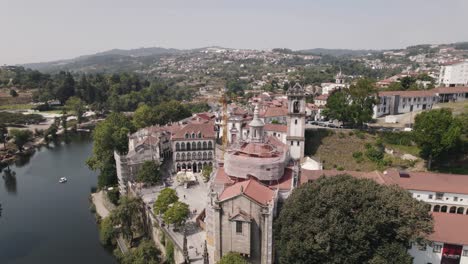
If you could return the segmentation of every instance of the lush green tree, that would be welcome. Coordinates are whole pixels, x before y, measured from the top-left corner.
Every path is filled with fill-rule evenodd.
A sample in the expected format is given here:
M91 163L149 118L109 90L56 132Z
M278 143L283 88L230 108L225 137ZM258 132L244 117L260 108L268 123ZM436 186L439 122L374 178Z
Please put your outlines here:
M154 204L154 213L157 214L163 214L166 212L170 205L178 201L178 199L179 199L175 190L170 188L164 188L160 193L157 199Z
M14 141L15 144L20 152L22 152L25 144L33 139L33 135L32 131L28 130L11 129L10 131L10 135L13 137Z
M45 142L49 142L49 139L52 138L52 140L56 140L57 138L58 126L54 123L52 123L47 129L44 134L44 139L47 141Z
M329 97L324 114L328 119L336 119L342 122L362 127L363 123L368 122L372 120L373 110L374 105L377 103L377 92L375 87L375 83L371 80L366 78L361 78L356 83L351 85L348 89L343 89L339 91L336 91Z
M403 88L400 82L393 82L384 90L393 91L399 91L403 90Z
M233 252L229 252L229 253L223 256L217 263L218 264L246 264L250 263L238 253Z
M110 217L113 226L120 226L119 231L131 244L135 236L139 234L144 234L146 231L146 218L145 207L144 203L141 198L131 198L124 196L120 199L119 204L109 217Z
M168 102L164 102L160 104L154 108L154 111L156 115L157 124L164 125L171 122L175 122L180 120L191 116L191 113L189 109L184 105L177 101L173 100Z
M161 257L161 253L155 246L153 241L147 240L143 240L138 247L132 249L124 255L120 262L120 263L125 264L158 264L162 263Z
M7 127L3 124L0 123L0 143L3 143L4 144L4 148L6 148L7 137L8 135L8 131Z
M126 153L128 150L128 133L133 133L135 129L131 121L127 117L120 113L111 113L104 121L97 124L93 134L93 155L87 160L87 164L91 169L101 171L98 180L98 185L100 188L107 186L114 185L117 181L116 171L115 167L114 150L120 153Z
M18 97L18 94L16 90L12 89L10 91L10 96L14 97Z
M403 90L407 90L416 83L416 78L409 76L405 76L400 79L400 83L402 87Z
M460 141L460 136L462 132L462 127L460 122L458 119L454 118L450 109L439 109L422 112L415 117L415 123L413 129L414 139L421 150L421 157L428 159L428 168L431 169L432 161L440 158L445 154L452 150L455 150Z
M86 111L86 107L83 101L79 98L75 96L72 96L67 100L65 105L68 110L73 111L77 117L77 120L79 124L82 122L84 112Z
M133 123L137 129L142 128L157 124L159 120L153 108L145 104L143 104L138 107L134 113L133 118Z
M211 166L205 166L203 169L202 174L206 182L208 182L210 177L213 170L213 167Z
M349 105L349 101L348 98L349 96L347 92L343 90L339 90L332 93L327 100L327 106L323 112L324 116L330 119L334 119L338 120L342 122L350 122L351 120Z
M401 263L412 263L411 258L404 248L412 242L423 241L424 237L432 232L432 218L427 209L427 204L413 199L410 193L396 186L381 185L369 179L358 179L345 175L331 177L322 177L312 183L305 184L295 190L286 201L274 226L276 245L280 263ZM397 262L389 261L395 259L399 260ZM385 258L388 262L381 262Z
M181 226L188 218L190 214L189 206L185 203L178 201L177 201L170 205L169 207L164 213L163 218L165 222L169 224L173 224L176 226Z
M153 185L157 184L161 182L161 179L159 167L154 161L145 161L139 170L136 178L138 182L141 182Z
M75 81L71 73L62 71L57 75L56 80L56 84L54 93L56 97L60 102L63 105L69 98L75 94Z
M102 244L105 245L110 246L114 244L113 240L115 235L115 230L110 217L109 217L102 219L102 220L99 226L100 227L99 232L99 237Z

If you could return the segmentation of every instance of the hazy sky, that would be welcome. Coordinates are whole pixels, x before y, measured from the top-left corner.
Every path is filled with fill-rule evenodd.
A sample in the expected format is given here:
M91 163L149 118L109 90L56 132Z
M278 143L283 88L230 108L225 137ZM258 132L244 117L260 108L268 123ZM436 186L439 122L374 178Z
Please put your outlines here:
M280 47L295 49L318 48L337 48L368 49L399 48L420 43L444 43L468 40L468 0L254 0L84 0L0 0L0 65L63 59L118 48L126 49L157 46L176 48L193 48L216 45L234 48L247 48L266 49Z

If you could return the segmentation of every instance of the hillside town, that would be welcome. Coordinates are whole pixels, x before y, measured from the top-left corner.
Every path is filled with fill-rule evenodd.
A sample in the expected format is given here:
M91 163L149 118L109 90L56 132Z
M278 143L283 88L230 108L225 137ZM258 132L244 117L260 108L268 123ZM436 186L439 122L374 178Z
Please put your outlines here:
M89 147L79 165L94 170L92 188L90 211L95 215L101 244L112 250L119 263L421 263L468 264L468 48L466 43L449 44L419 45L393 50L300 50L278 49L264 50L211 47L191 50L161 49L116 50L63 61L0 67L0 163L7 192L13 196L18 192L16 172L28 174L22 167L47 151L53 154L71 148L70 142L87 142ZM76 184L65 167L59 178L53 180L65 186ZM51 162L61 161L63 157L57 155L50 158Z

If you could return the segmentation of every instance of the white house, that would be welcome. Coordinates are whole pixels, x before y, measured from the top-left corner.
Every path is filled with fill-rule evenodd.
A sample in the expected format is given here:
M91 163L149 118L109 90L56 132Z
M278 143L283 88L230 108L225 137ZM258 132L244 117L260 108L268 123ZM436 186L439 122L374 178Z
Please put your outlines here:
M468 86L468 60L459 62L449 65L442 66L440 72L438 81L440 85L453 87L454 86Z

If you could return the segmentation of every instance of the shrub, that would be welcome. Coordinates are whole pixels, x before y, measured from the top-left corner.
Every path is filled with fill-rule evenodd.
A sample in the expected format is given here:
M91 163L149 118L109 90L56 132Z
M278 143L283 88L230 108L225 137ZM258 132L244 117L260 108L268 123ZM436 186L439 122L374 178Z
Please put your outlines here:
M370 160L374 162L378 162L382 160L384 156L384 152L382 150L371 146L371 147L366 150L366 157Z
M107 196L110 201L115 205L118 205L119 198L119 192L118 188L114 187L112 190L108 190L107 192Z
M167 240L166 251L166 263L172 264L175 263L174 254L174 247L173 243L169 240Z
M347 136L342 132L339 133L339 138L344 138Z
M113 239L115 232L111 221L109 217L107 217L102 220L99 227L100 227L99 234L100 242L104 245L109 246L113 245Z
M352 157L353 155L353 158L357 161L355 162L360 163L364 160L363 153L359 151L357 152L353 152Z
M355 133L356 137L358 137L360 139L365 139L366 137L365 138L365 134L364 132L360 130L356 130Z

